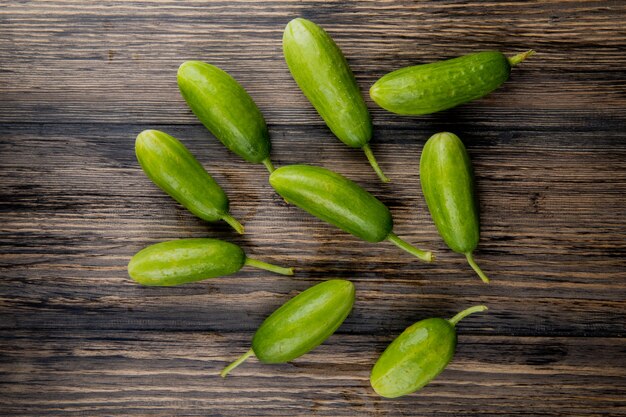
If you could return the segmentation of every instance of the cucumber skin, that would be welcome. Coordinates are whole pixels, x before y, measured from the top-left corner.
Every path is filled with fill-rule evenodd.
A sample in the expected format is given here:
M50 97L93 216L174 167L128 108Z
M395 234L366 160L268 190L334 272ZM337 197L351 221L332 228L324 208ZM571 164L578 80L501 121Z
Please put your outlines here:
M255 102L241 85L229 74L217 67L200 61L186 61L179 68L177 78L181 94L192 111L208 130L230 150L249 162L259 163L270 157L271 145L269 135L265 121Z
M135 144L136 156L146 175L160 188L199 218L211 222L220 220L224 214L229 213L229 200L222 189L182 143L173 137L163 132L155 130L145 130L138 135Z
M183 239L163 242L146 247L133 256L128 265L129 276L142 285L151 286L170 286L193 282L211 278L234 274L242 268L246 259L246 255L240 247L231 243L215 239L197 238L193 239Z
M284 304L265 320L254 335L252 343L252 349L259 360L265 363L278 363L290 361L310 351L322 343L338 329L352 309L355 297L355 289L353 284L346 280L329 280L316 285L304 291Z
M460 253L471 253L478 245L480 233L479 215L477 201L475 197L473 171L469 156L461 140L455 134L444 132L433 135L424 146L420 160L420 182L425 199L433 220L439 233L450 248L454 251Z
M286 200L315 216L338 227L343 230L369 242L380 242L387 238L393 227L393 221L389 209L375 197L355 183L339 174L323 168L309 165L290 165L279 168L270 175L270 184Z
M409 394L423 387L443 371L454 356L457 342L456 330L447 320L439 318L429 318L416 323L409 327L390 344L379 358L372 369L370 377L370 384L379 395L389 398L394 398Z
M354 148L361 148L369 142L372 136L372 124L370 115L355 78L341 50L323 28L308 20L301 18L296 18L289 22L283 34L283 50L286 62L294 79L304 94L312 104L334 134L345 144Z
M449 60L403 68L387 74L378 80L370 89L370 96L381 107L391 112L403 115L420 115L429 114L448 109L484 96L490 93L501 85L509 78L511 66L506 56L497 51L486 51L467 55Z

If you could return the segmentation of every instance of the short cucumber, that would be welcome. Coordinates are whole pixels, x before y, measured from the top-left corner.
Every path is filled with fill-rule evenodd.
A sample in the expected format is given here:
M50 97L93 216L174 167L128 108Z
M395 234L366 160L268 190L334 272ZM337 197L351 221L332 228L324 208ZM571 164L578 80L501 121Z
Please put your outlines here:
M428 207L439 233L450 248L455 252L464 254L472 267L485 283L490 281L474 261L472 253L478 245L480 232L479 211L474 189L474 178L471 162L468 154L462 142L455 134L443 132L434 135L426 142L420 160L420 180L423 193Z
M372 136L372 124L370 115L355 78L341 50L325 30L311 21L301 18L296 18L289 22L283 34L283 50L286 62L294 79L304 94L310 101L331 130L342 142L351 147L363 149L372 167L383 182L389 181L380 168L369 146L369 142Z
M150 286L173 286L233 274L237 272L245 265L251 266L285 275L293 275L293 269L281 267L247 257L243 250L237 245L217 239L198 238L173 240L159 243L144 248L133 256L128 265L128 272L131 278L143 285Z
M370 96L381 107L391 112L403 115L424 115L448 109L484 96L496 89L509 78L511 67L518 64L535 52L531 50L508 58L498 51L490 51L471 54L448 60L428 64L406 67L387 74L380 78L370 89Z
M378 199L355 183L339 174L321 167L306 165L291 165L279 168L270 175L270 184L286 201L333 225L366 241L375 243L388 240L404 250L424 261L431 262L434 258L431 252L425 252L408 244L393 233L393 221L389 209Z
M254 335L251 349L225 368L221 373L222 378L250 357L255 355L262 363L281 363L290 361L303 355L321 344L336 331L346 318L352 309L355 298L355 289L353 284L346 280L335 279L320 283L304 291L281 306L264 321Z
M479 305L467 309L459 313L449 320L438 318L429 318L416 323L409 327L391 343L378 359L371 372L370 379L371 386L379 395L389 398L394 398L409 394L422 388L443 371L454 356L457 342L457 338L455 326L462 319L470 314L487 310L487 306Z
M229 214L229 200L222 189L182 143L173 137L163 132L156 130L145 130L137 136L135 144L136 157L147 176L159 187L195 215L204 220L212 222L222 219L232 226L238 233L243 233L243 226Z
M181 94L193 112L209 131L229 149L247 161L254 163L263 163L269 171L274 171L270 158L270 139L264 118L254 101L242 86L230 75L216 66L198 61L186 61L178 69L178 83Z

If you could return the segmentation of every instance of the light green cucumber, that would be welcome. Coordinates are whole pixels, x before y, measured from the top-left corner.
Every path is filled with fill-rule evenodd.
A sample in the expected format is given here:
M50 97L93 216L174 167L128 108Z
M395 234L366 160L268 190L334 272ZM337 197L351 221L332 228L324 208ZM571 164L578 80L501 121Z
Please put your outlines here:
M198 61L186 61L179 67L177 78L181 94L193 112L209 131L229 149L247 161L254 163L263 163L271 174L274 168L270 160L270 151L271 145L269 135L264 118L254 101L242 86L230 75L216 66Z
M387 240L416 257L428 263L435 259L432 253L414 247L398 237L393 231L393 221L389 209L378 199L355 183L339 174L321 167L306 165L290 165L279 168L270 175L270 184L286 201L333 225L366 241L375 243Z
M256 332L252 340L252 347L235 361L223 369L220 376L225 377L234 369L250 357L255 355L262 363L281 363L290 361L299 357L310 351L322 343L336 331L350 313L355 299L355 287L350 281L335 279L320 283L304 291L281 306L264 321Z
M422 388L443 371L453 358L457 343L456 324L462 319L470 314L487 310L487 306L479 305L467 309L459 313L449 320L438 318L429 318L416 323L409 327L392 342L377 360L371 372L370 379L371 386L379 395L389 398L395 398L412 393Z
M490 51L471 54L448 60L428 64L406 67L387 74L380 78L370 89L370 96L381 107L391 112L403 115L423 115L445 110L487 95L505 82L509 77L511 68L523 61L535 52L531 50L508 58L499 51Z
M147 176L160 188L199 218L211 222L224 220L240 234L244 232L243 226L229 214L229 200L222 189L183 144L173 137L163 132L156 130L145 130L137 136L135 144L136 157Z
M285 275L293 275L293 269L281 267L247 257L243 250L237 245L217 239L198 238L174 240L163 242L146 247L134 255L128 265L128 272L130 277L140 284L148 286L173 286L223 276L234 274L246 265Z
M383 182L389 181L380 168L369 146L369 142L372 136L372 124L370 115L355 78L341 50L325 30L311 21L298 17L288 23L283 33L283 50L286 62L295 81L334 134L344 143L350 147L363 149L372 167Z
M426 143L420 159L420 180L423 193L432 218L440 235L448 246L454 251L465 255L470 265L485 283L489 282L488 278L473 260L473 252L478 244L480 235L479 212L477 200L475 195L473 170L469 156L462 142L456 135L446 132L434 134Z

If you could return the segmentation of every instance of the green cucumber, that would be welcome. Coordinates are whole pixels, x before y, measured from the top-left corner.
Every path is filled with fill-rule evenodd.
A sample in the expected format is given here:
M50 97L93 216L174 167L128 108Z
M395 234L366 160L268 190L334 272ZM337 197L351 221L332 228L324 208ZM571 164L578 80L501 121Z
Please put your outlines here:
M434 258L431 252L425 252L408 244L393 233L393 221L389 209L379 200L354 182L332 171L319 167L307 165L292 165L279 168L270 175L270 184L286 201L295 205L315 216L338 227L343 230L366 241L374 243L388 240L404 250L424 261L431 262Z
M156 130L145 130L137 136L135 144L136 157L147 176L160 188L199 218L211 222L224 220L240 234L244 232L243 226L229 214L229 200L222 189L182 143L173 137L163 132Z
M228 73L213 65L198 61L186 61L179 67L177 78L181 94L193 112L209 131L230 150L247 161L254 163L263 163L271 174L274 168L270 160L270 153L271 145L269 135L264 118L254 101L242 86L232 77Z
M372 124L370 115L354 76L345 58L340 49L324 29L312 22L302 18L295 18L288 23L283 33L283 50L286 62L294 79L304 94L312 104L334 134L345 144L351 147L363 149L372 167L383 182L389 181L380 168L369 146L369 142L372 136Z
M457 339L455 327L458 322L469 314L487 310L486 306L479 305L467 309L448 320L437 318L429 318L416 323L409 327L390 344L375 363L370 376L370 382L375 392L384 397L394 398L415 392L427 384L444 370L453 357L456 349Z
M290 361L301 356L310 351L322 343L336 331L351 311L355 297L355 287L350 281L336 279L326 281L309 288L287 302L268 317L257 330L253 338L251 349L222 370L221 376L225 377L234 369L250 357L255 355L262 363L281 363Z
M429 114L448 109L484 96L496 89L509 78L511 68L521 62L535 52L531 50L508 58L499 51L490 51L471 54L448 60L428 64L406 67L387 74L380 78L370 89L370 96L381 107L391 112L403 115L420 115Z
M465 255L470 265L485 283L489 282L488 278L473 260L473 252L478 245L480 232L478 203L475 196L473 171L469 156L462 142L455 134L444 132L434 135L428 140L423 149L420 161L420 180L423 193L432 218L440 234L447 245L454 251Z
M243 250L237 245L217 239L198 238L174 240L163 242L146 247L133 256L128 265L129 276L138 283L148 286L173 286L223 276L234 274L246 265L285 275L293 275L293 269L281 267L247 257Z

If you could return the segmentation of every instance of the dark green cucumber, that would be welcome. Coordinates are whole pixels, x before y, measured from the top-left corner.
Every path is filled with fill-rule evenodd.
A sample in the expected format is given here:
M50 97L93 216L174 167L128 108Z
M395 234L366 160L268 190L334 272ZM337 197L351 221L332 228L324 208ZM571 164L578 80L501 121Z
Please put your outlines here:
M344 143L350 147L363 149L372 167L383 182L389 181L380 168L369 146L369 142L372 136L372 124L369 112L353 74L341 50L323 28L308 20L301 18L296 18L289 22L283 34L283 50L286 62L295 81L334 134Z
M229 214L229 200L222 189L182 143L173 137L163 132L155 130L145 130L138 135L135 144L135 150L138 161L146 174L153 182L197 217L210 222L224 220L238 232L243 233L243 226Z
M370 89L370 96L381 107L391 112L404 115L424 115L448 109L484 96L496 89L509 78L511 67L520 63L535 52L531 50L508 58L498 51L490 51L471 54L449 60L403 68L384 75Z
M293 275L293 269L281 267L247 257L243 250L237 245L216 239L200 238L182 239L163 242L146 247L134 255L128 265L128 272L131 278L143 285L150 286L173 286L233 274L237 272L245 265L251 266L285 275Z
M263 163L271 173L273 168L270 158L270 139L264 118L254 101L242 86L226 72L215 66L199 61L187 61L180 66L178 72L178 83L181 94L193 112L209 131L224 144L227 148L247 161L254 163Z
M333 225L366 241L376 243L387 239L404 250L425 261L429 262L434 259L432 254L413 247L398 237L393 232L393 221L389 209L379 200L354 182L332 171L319 167L307 165L291 165L279 168L270 175L270 184L286 201Z
M415 392L427 384L444 370L454 356L457 342L457 337L455 327L458 322L469 314L487 310L486 306L479 305L467 309L448 320L437 318L431 318L420 321L409 327L391 343L379 358L371 371L370 380L371 385L376 392L383 397L394 398Z
M252 356L256 356L262 363L281 363L290 361L303 355L321 344L337 330L351 311L355 297L355 287L350 281L337 279L323 282L306 290L287 302L268 317L259 328L253 337L251 349L221 371L221 377L226 377L230 371Z
M474 261L472 253L478 245L480 232L478 203L475 196L473 171L469 156L462 142L455 134L443 132L434 135L427 141L422 152L420 163L420 180L424 196L431 215L439 233L447 244L453 251L464 254L472 267L484 282L488 283L489 279L480 269Z

